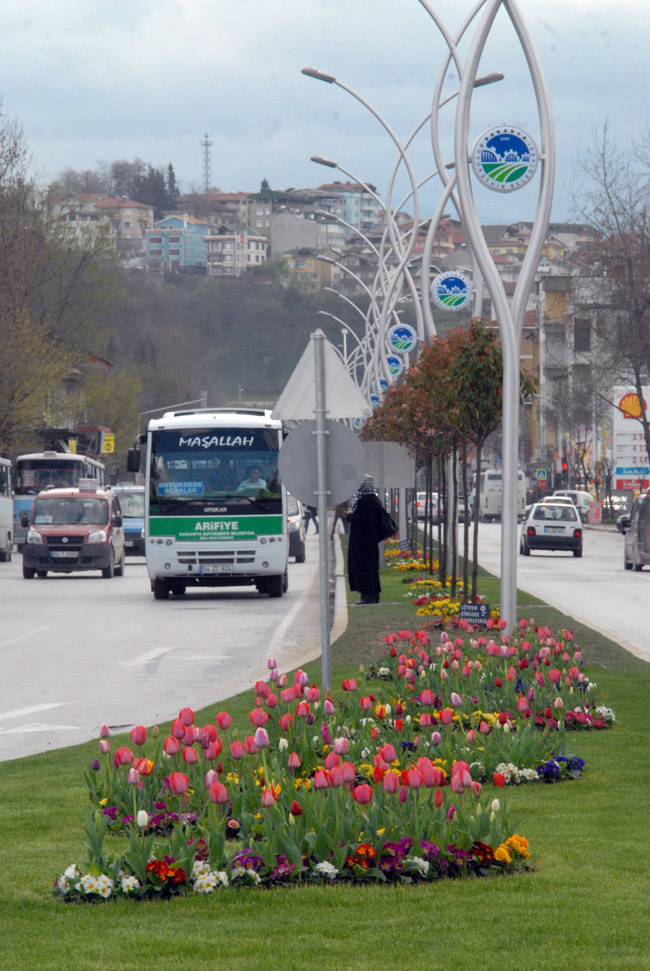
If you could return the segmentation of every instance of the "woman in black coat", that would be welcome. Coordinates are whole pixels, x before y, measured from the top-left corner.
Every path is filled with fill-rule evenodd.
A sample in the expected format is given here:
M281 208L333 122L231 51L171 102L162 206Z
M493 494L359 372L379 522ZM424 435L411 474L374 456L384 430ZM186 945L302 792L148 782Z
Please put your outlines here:
M383 507L375 492L363 491L359 495L353 512L349 514L348 575L350 589L359 593L361 597L357 604L372 604L379 603L381 587L379 577L379 546L382 527Z

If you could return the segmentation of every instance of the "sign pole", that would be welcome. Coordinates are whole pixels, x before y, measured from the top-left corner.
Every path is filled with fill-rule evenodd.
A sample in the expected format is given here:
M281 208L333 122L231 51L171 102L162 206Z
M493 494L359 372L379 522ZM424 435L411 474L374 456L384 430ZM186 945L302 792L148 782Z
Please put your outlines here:
M317 488L316 492L319 526L320 615L321 625L322 671L322 689L326 694L331 688L331 665L330 632L328 541L327 511L328 507L327 472L326 425L325 358L324 348L325 334L319 330L311 335L314 345L315 379L315 401L317 473Z

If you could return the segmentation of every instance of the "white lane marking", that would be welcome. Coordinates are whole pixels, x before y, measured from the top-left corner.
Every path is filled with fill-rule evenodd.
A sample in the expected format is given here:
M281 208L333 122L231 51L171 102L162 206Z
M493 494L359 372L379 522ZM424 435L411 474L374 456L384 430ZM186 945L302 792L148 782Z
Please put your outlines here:
M52 733L58 731L82 731L81 726L75 726L45 723L31 723L7 729L0 727L0 735L6 735L43 732Z
M49 626L46 627L41 627L9 639L0 643L0 649L10 646L21 641L23 641L53 629Z
M6 712L0 713L0 721L20 717L42 711L63 706L70 704L69 702L60 702L58 703L43 703L29 706Z
M156 648L146 652L130 660L118 662L124 666L139 666L144 665L176 649L176 647L169 647L165 648Z

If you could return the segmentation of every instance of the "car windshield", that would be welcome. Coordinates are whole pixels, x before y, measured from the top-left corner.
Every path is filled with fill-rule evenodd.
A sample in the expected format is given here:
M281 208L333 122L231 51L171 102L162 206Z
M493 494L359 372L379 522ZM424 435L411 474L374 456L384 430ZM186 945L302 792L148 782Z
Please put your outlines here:
M62 497L38 498L36 503L33 520L34 525L66 525L81 524L106 525L108 521L108 502L102 498Z
M128 518L144 518L144 491L132 492L125 492L118 492L117 495L123 515Z

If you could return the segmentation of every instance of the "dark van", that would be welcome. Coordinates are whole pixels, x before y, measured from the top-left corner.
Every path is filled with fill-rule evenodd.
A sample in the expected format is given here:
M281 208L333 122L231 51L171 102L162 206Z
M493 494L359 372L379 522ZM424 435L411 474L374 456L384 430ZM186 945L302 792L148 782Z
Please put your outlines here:
M124 575L125 545L121 508L117 499L109 490L89 488L50 489L41 492L34 498L30 517L24 510L21 514L21 523L28 527L23 548L23 578L46 577L48 572L61 573L100 570L104 578Z
M640 571L644 565L650 565L650 491L638 496L634 501L629 518L629 524L625 534L624 557L624 566L626 570Z

